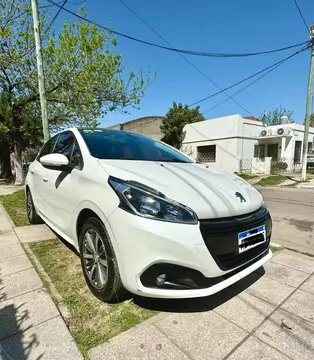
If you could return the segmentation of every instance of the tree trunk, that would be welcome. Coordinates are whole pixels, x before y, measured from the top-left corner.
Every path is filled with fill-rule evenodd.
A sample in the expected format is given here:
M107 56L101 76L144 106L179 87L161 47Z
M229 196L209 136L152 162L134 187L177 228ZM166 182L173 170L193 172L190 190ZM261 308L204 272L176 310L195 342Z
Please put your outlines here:
M15 140L14 143L14 151L15 159L14 163L15 173L15 185L20 185L24 184L24 174L22 160L22 148L21 143Z
M3 139L4 140L0 140L0 178L8 179L12 179L12 174L10 158L10 151L9 144L7 140Z

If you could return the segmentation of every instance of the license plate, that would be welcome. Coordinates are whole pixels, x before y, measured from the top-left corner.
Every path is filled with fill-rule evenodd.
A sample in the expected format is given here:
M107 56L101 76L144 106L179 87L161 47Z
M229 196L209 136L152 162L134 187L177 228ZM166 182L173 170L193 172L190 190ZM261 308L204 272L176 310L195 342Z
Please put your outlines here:
M238 236L239 253L241 253L261 244L262 243L266 241L266 226L264 225L259 226L259 227L239 233Z

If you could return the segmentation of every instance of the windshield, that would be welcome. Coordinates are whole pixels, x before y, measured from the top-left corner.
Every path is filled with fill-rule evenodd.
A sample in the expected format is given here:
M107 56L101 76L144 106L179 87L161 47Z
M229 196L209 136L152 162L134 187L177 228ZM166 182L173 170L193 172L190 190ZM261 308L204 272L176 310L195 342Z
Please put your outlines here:
M109 130L97 129L93 130L89 129L82 129L80 131L87 145L92 156L101 159L143 160L148 161L175 162L182 162L191 163L193 161L184 155L168 146L160 142L145 136L138 134L126 132L118 130Z

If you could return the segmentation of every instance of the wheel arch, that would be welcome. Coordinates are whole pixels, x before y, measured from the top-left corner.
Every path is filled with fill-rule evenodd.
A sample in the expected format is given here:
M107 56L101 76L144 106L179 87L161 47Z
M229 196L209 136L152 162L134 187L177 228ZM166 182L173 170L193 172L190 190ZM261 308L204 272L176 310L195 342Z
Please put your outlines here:
M76 213L78 214L76 218L75 227L75 233L77 241L78 241L80 233L80 229L81 230L83 225L89 217L95 217L102 222L106 229L109 233L111 239L113 237L111 231L110 227L108 223L106 215L103 212L96 204L90 201L83 201L79 206Z
M116 255L117 260L120 270L123 271L123 265L121 261L121 258L118 244L116 240L106 216L103 212L95 203L89 201L85 201L80 204L79 210L77 212L78 215L76 219L75 228L76 240L77 238L77 245L79 241L80 229L81 231L82 227L86 220L90 217L95 217L102 222L109 237Z

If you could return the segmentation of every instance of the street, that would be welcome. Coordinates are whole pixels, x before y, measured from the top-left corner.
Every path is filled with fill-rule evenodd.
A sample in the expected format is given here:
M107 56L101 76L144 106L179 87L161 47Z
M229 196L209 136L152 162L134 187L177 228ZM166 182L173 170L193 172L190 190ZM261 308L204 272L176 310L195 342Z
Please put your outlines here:
M271 213L273 220L273 232L272 241L294 250L309 254L314 255L314 244L313 233L314 225L313 221L314 217L314 189L294 188L281 188L265 188L261 189Z

